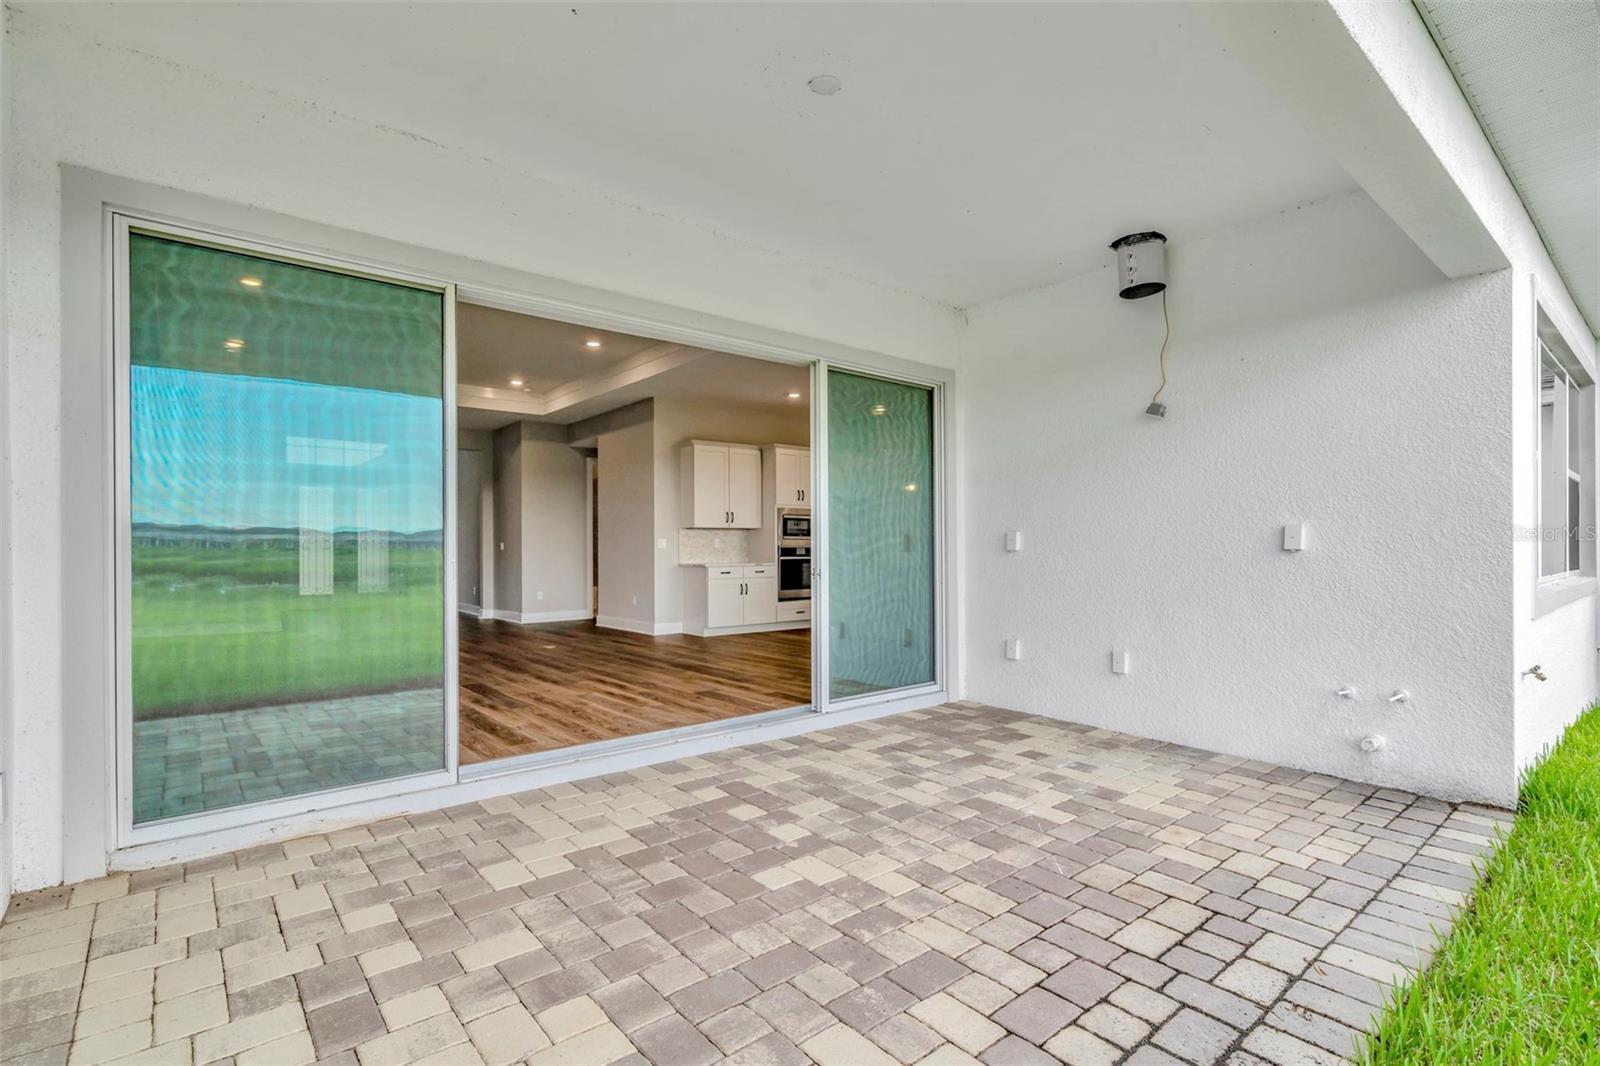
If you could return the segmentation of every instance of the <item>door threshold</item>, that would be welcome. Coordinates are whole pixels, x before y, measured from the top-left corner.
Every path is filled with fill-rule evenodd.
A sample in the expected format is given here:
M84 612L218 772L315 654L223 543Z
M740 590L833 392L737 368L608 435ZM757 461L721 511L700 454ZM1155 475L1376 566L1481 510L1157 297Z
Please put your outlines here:
M687 741L719 736L731 736L754 729L817 715L813 705L807 704L717 721L672 728L629 737L623 737L491 760L479 763L459 765L458 777L461 782L476 781L674 745Z

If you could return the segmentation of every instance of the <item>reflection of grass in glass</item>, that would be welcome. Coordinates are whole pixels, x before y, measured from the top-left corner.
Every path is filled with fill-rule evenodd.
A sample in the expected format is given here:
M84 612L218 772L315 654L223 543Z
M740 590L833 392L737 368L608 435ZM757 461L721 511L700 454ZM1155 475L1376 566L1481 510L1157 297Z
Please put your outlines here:
M442 552L436 547L392 547L388 554L389 589L379 592L357 592L357 549L352 543L336 546L334 594L300 596L298 551L281 547L135 547L132 554L133 688L136 716L266 705L310 698L441 685L443 658Z

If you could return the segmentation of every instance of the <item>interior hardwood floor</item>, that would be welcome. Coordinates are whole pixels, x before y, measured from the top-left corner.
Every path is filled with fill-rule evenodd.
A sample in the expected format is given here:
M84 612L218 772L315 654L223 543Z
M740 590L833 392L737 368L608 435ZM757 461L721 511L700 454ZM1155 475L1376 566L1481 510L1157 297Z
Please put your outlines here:
M525 625L460 617L460 763L466 764L737 717L810 703L810 630L792 630L705 638L683 635L653 637L597 627L589 621Z

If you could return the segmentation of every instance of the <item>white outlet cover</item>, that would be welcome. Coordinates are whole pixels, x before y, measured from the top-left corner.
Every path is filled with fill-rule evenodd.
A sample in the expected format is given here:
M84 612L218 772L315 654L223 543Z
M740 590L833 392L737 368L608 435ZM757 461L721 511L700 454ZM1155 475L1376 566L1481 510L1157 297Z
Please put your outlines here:
M1006 531L1004 540L1005 550L1008 552L1020 552L1023 547L1023 535L1021 531Z
M1283 526L1283 551L1294 552L1304 551L1308 545L1308 529L1304 523L1293 523Z
M1125 676L1130 673L1130 660L1128 651L1112 651L1110 659L1111 670L1114 675Z
M1005 641L1004 651L1005 659L1014 661L1023 659L1022 643L1019 638L1010 638Z

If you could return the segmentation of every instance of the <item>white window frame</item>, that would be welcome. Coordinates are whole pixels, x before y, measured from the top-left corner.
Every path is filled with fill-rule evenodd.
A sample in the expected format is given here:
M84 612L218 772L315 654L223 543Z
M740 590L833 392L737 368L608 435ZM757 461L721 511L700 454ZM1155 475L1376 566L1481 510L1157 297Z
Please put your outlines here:
M115 586L109 624L114 640L114 689L110 776L115 788L116 848L130 848L302 814L318 808L409 793L457 781L459 744L456 531L455 286L450 282L248 238L212 228L198 229L159 218L107 208L109 271L112 282L111 310L113 395L112 478L114 530L110 568ZM134 231L316 269L365 277L440 294L443 303L442 376L444 529L443 636L446 651L443 674L444 758L440 769L208 810L135 825L133 821L133 743L131 583L131 460L129 268L129 237Z
M1534 308L1532 425L1534 498L1533 523L1535 546L1532 562L1535 580L1534 617L1596 593L1595 496L1596 396L1595 379L1535 291ZM1545 523L1546 483L1554 475L1546 469L1547 462L1560 462L1562 501L1570 500L1572 484L1578 487L1577 515L1567 513L1563 528L1577 535L1578 560L1572 562L1570 541L1563 543L1563 568L1546 574L1545 557L1550 530ZM1553 456L1544 452L1545 373L1552 373L1561 398L1553 401L1566 407L1555 414L1562 427L1561 440L1552 442ZM1574 434L1577 439L1577 466L1572 463ZM1569 392L1575 389L1578 393L1574 404ZM1576 409L1577 425L1570 415Z

